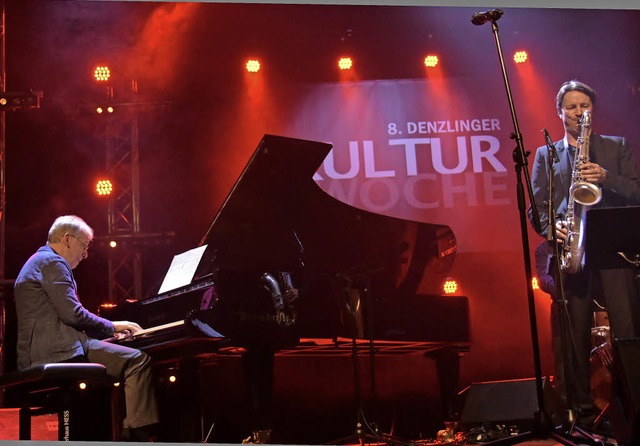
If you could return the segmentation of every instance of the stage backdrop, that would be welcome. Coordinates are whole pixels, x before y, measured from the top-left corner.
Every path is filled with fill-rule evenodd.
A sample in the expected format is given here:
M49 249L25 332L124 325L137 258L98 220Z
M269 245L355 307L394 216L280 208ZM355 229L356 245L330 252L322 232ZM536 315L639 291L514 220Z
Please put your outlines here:
M496 238L487 236L496 223L513 225L517 220L512 154L515 143L509 138L513 125L505 102L494 100L494 91L478 89L476 83L466 80L393 80L324 84L310 88L293 117L292 125L286 133L311 139L327 140L335 146L314 178L322 189L335 198L352 206L380 214L421 222L448 225L456 235L459 252L513 250L513 237Z

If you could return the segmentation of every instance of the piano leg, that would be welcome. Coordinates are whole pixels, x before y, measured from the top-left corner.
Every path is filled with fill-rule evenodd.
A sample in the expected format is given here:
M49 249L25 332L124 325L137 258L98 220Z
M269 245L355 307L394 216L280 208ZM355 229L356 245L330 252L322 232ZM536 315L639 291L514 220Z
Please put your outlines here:
M460 374L459 363L459 352L446 348L425 352L426 356L435 360L437 373L439 382L440 395L442 404L442 411L443 421L457 420L459 415L458 410L456 406L457 394L459 390L459 378Z
M203 435L200 423L202 416L202 407L201 390L202 382L200 370L200 361L196 359L179 360L175 364L161 366L156 372L160 378L161 388L159 392L159 401L161 420L161 435L162 441L173 442L191 442L195 443L203 441ZM176 376L176 381L171 380L170 376Z
M269 442L272 428L271 412L273 396L273 385L274 351L267 349L256 348L252 349L247 349L243 354L242 358L244 370L246 387L250 399L251 415L251 438L247 441L256 442Z

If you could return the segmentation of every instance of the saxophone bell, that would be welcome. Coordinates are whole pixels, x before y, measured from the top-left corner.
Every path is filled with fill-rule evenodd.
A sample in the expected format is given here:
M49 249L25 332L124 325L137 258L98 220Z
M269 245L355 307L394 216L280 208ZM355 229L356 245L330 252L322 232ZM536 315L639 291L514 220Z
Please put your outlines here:
M596 184L585 181L581 181L572 184L570 188L570 193L576 203L586 206L591 206L600 202L602 198L602 193L600 188Z
M602 197L602 192L600 187L583 179L580 173L580 167L584 164L589 162L589 147L592 118L589 110L585 110L579 122L580 134L577 140L577 146L576 156L574 164L575 171L573 174L573 181L570 187L570 194L574 201L579 204L585 206L591 206L600 202Z

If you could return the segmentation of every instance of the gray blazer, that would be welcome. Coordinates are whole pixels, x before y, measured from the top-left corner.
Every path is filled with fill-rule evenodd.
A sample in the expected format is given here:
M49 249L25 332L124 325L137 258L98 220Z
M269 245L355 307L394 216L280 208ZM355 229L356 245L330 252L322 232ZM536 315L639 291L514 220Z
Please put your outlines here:
M67 261L48 246L43 246L29 258L21 270L15 282L15 297L18 326L17 346L18 368L20 370L30 366L50 362L60 362L86 353L87 335L99 338L111 337L115 332L112 322L93 314L83 307L78 298L76 285L71 268Z
M590 161L599 165L607 171L607 180L600 185L603 193L601 202L591 207L611 207L640 204L640 178L638 174L635 158L624 137L593 134L590 136L589 155ZM532 188L535 202L542 226L540 234L546 237L549 220L548 204L549 188L549 174L548 169L549 151L546 146L537 148L531 174ZM558 217L566 215L569 191L572 178L572 162L570 150L564 146L564 142L561 140L554 143L558 157L558 162L554 163L554 188L553 203ZM532 221L532 209L530 205L528 212Z

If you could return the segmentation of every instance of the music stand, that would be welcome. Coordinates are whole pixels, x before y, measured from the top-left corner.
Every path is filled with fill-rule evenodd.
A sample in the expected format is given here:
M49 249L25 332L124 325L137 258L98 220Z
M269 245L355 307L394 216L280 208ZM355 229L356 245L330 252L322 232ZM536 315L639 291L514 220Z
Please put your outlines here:
M640 420L637 407L640 400L640 388L637 383L639 372L635 359L629 360L637 355L640 343L640 232L636 229L640 218L640 205L626 207L600 208L588 210L586 215L585 244L585 268L600 277L612 334L614 379L619 380L618 386L614 386L614 394L627 409L624 414L625 421L632 431L624 433L633 436L630 444L637 444L640 439Z
M640 220L640 206L629 207L598 208L588 210L586 214L585 245L585 269L595 277L600 279L601 286L599 289L603 295L609 316L612 338L640 338L640 232L636 229Z
M640 263L636 264L640 258L640 232L637 225L640 221L640 206L630 206L628 207L596 208L587 210L585 237L585 267L592 270L635 267L639 267Z

